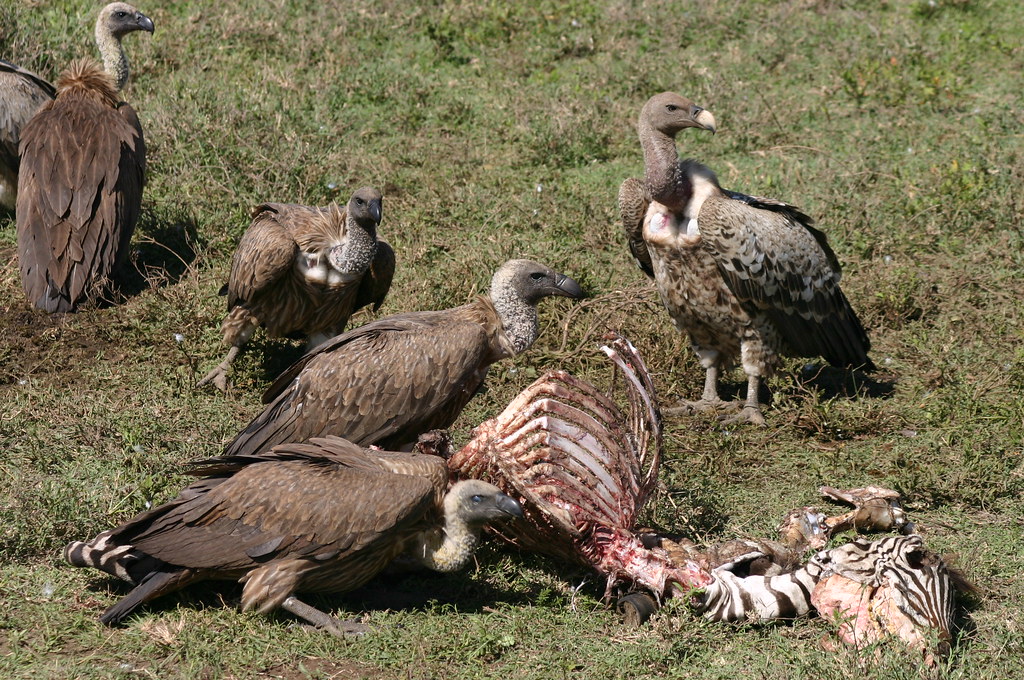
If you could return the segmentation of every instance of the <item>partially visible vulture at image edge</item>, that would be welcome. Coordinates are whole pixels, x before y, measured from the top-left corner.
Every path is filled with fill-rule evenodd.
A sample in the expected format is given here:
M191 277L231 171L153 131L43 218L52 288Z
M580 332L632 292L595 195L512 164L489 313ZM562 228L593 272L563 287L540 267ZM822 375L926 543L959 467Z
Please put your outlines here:
M13 211L16 205L18 169L20 164L19 143L22 129L40 108L55 97L56 91L52 84L33 73L8 62L0 59L0 206Z
M279 607L337 635L362 632L366 627L353 621L341 621L299 600L296 592L343 593L365 584L401 554L405 561L445 573L460 569L469 561L484 524L523 516L519 503L480 479L461 481L448 490L448 471L442 454L399 453L362 449L343 439L331 437L280 446L256 456L219 457L193 463L190 474L204 477L183 489L175 499L149 510L87 542L76 541L64 548L65 559L74 566L95 568L132 583L136 588L100 616L102 624L117 625L142 604L200 581L214 579L238 580L244 584L240 607L265 613ZM439 444L428 439L427 448Z
M231 347L226 358L197 384L213 384L222 391L227 388L227 371L242 347L261 324L270 337L308 337L307 350L342 332L351 315L360 308L372 304L375 311L380 307L390 287L395 267L395 255L390 245L376 236L382 213L382 195L376 188L364 187L354 192L346 207L311 207L292 204L266 203L255 208L252 223L243 236L233 258L226 291L229 311L222 324L224 342Z
M114 3L102 8L96 24L96 39L105 67L89 59L75 61L58 78L56 99L44 106L21 131L21 157L16 208L18 251L23 289L32 305L49 313L72 311L83 300L102 293L116 269L126 261L130 239L139 216L145 167L145 150L140 122L134 110L120 99L119 93L129 78L129 66L120 41L129 31L154 31L153 21L128 4Z
M521 353L531 346L539 332L536 304L547 296L583 297L579 285L571 278L531 260L509 260L493 274L489 294L460 307L445 310L410 312L376 320L325 342L299 359L277 379L262 398L269 405L225 448L225 455L251 455L282 443L329 435L341 436L361 446L375 445L397 450L414 442L422 432L449 427L481 386L491 363Z
M621 186L618 199L620 214L631 252L642 270L655 280L663 302L679 331L687 333L707 375L702 398L665 411L669 414L739 410L739 404L721 401L717 392L718 375L738 358L748 379L746 400L739 411L726 421L764 424L757 393L762 381L778 367L781 355L821 357L835 366L873 370L868 336L839 286L841 275L839 264L823 233L812 227L812 220L794 207L778 201L722 190L713 171L692 160L679 160L674 136L687 126L716 131L712 114L675 93L667 92L651 97L639 114L638 129L645 160L645 179L628 178Z

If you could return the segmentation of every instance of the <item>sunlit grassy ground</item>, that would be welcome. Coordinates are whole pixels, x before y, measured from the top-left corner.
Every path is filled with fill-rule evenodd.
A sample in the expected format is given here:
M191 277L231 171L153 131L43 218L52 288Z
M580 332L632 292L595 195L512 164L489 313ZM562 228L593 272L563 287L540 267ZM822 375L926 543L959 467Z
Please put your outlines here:
M236 365L233 393L195 392L193 382L220 359L221 284L252 205L268 200L325 204L369 183L385 192L383 235L395 246L400 266L383 314L458 305L484 289L492 270L509 257L533 257L573 276L592 294L585 303L544 302L542 338L528 353L499 365L456 427L458 440L548 367L563 367L604 386L610 373L595 344L606 329L620 329L641 348L665 400L697 395L703 374L627 253L613 207L619 181L642 170L633 122L644 100L660 90L675 89L715 112L718 135L683 134L681 149L714 167L727 188L789 200L817 218L845 266L844 289L871 333L878 372L867 396L837 399L796 359L774 383L767 429L725 430L702 418L669 422L663 490L644 520L710 542L744 535L770 536L785 510L815 502L818 485L897 487L930 548L949 554L980 588L944 675L961 678L1021 678L1024 547L1024 387L1022 240L1024 11L1015 0L676 2L401 3L383 2L160 2L138 6L156 21L156 33L126 40L135 71L124 96L138 110L146 132L150 169L136 258L150 285L122 305L54 319L30 311L18 284L13 218L0 217L0 536L0 677L142 677L917 678L920 670L902 649L826 652L818 643L833 627L821 619L763 627L710 625L677 604L640 630L628 629L598 599L604 586L584 571L490 545L465 574L411 577L321 604L331 609L363 611L381 632L350 643L297 629L290 618L240 615L237 586L200 588L156 603L122 629L104 629L95 618L124 591L112 580L62 565L60 550L68 540L86 538L177 492L180 462L212 455L260 409L259 393L300 351L298 344L257 338ZM0 55L52 79L74 57L89 53L97 3L11 0L0 5Z

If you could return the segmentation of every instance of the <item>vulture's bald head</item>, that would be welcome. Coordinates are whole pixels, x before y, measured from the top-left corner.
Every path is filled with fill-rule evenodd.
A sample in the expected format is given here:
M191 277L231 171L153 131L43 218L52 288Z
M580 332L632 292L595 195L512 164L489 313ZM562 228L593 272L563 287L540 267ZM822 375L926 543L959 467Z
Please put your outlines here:
M561 296L579 299L584 296L582 289L575 280L544 265L531 260L517 259L507 262L499 268L492 278L490 295L493 301L513 299L522 301L533 306L541 299L548 296Z
M154 33L154 25L151 19L129 4L122 2L116 2L108 5L102 9L98 17L96 27L97 36L103 33L119 38L130 32L142 30L150 33Z
M695 127L716 132L716 123L714 117L711 113L687 99L673 92L663 92L650 98L641 110L639 124L641 130L648 127L673 137L681 130L688 127Z
M382 216L382 193L374 187L362 187L354 192L347 206L348 214L362 227L370 231L374 230L380 223Z
M479 528L493 521L505 521L524 516L520 503L502 492L496 486L480 480L470 479L456 483L445 498L445 507L446 515L455 514L463 524L472 528Z

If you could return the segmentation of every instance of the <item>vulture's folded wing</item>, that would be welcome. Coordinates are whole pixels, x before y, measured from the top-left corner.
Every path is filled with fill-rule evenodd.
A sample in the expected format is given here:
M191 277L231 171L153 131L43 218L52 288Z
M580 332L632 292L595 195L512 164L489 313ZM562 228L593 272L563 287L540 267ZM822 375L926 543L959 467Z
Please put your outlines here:
M872 368L872 364L867 355L871 342L839 286L841 275L835 255L826 243L824 235L805 222L795 219L798 211L769 209L723 196L707 198L701 208L698 223L706 247L714 253L719 269L731 290L748 310L768 314L794 353L803 356L821 356L834 365Z

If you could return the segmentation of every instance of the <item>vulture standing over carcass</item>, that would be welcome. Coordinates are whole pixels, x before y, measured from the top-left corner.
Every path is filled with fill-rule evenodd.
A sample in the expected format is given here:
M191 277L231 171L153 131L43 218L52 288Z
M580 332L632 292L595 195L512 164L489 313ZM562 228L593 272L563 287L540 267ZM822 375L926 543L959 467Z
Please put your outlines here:
M100 616L103 624L117 625L141 604L199 581L214 579L238 580L243 583L241 608L265 613L279 607L335 634L360 632L364 628L352 621L340 621L295 598L296 592L341 593L365 584L402 553L430 569L447 572L461 569L471 557L484 524L523 516L519 504L490 484L475 479L460 482L447 491L448 471L442 456L363 449L343 439L330 437L281 446L259 455L220 457L194 463L192 473L205 478L186 487L176 498L86 542L74 542L65 547L65 559L76 567L93 567L132 583L136 588Z
M650 98L639 115L638 129L645 160L645 179L625 179L618 195L620 214L631 251L640 267L655 280L663 302L679 331L686 332L707 374L702 398L665 413L727 410L740 405L721 401L717 392L718 374L738 358L748 379L746 402L729 420L764 424L758 397L759 384L778 366L780 355L823 357L832 365L870 370L874 367L867 354L871 343L840 287L840 266L823 233L812 227L812 220L795 208L779 201L724 191L712 170L692 160L679 160L674 136L687 126L716 131L712 114L675 93L666 92Z
M129 4L114 3L102 8L96 24L96 41L103 58L104 67L91 60L77 60L58 78L56 99L44 106L21 131L21 160L16 211L19 261L23 288L32 305L49 313L71 311L83 300L102 291L115 269L126 261L129 242L139 215L145 166L145 150L140 122L132 107L120 100L119 93L129 78L129 66L120 41L129 31L154 31L153 22Z
M395 264L394 251L388 243L377 238L377 230L382 214L382 195L376 188L364 187L355 192L344 209L337 206L321 207L272 203L262 204L255 209L252 223L243 236L233 259L227 289L229 312L222 324L224 342L230 346L227 358L199 382L199 386L211 383L223 391L227 386L227 372L236 356L258 326L263 325L271 337L308 337L308 350L342 332L350 316L361 307L372 304L375 311L381 305L391 285Z
M43 105L54 99L56 91L52 84L33 73L0 59L0 206L13 211L16 205L18 169L20 164L19 143L22 129Z
M225 455L251 455L282 443L329 435L341 436L363 447L373 444L394 450L412 443L425 431L448 428L480 387L491 364L527 350L539 334L536 304L547 296L583 297L581 287L571 278L531 260L509 260L493 275L489 294L463 306L447 310L411 312L383 318L337 336L313 349L286 370L264 394L263 401L270 404L225 448Z

